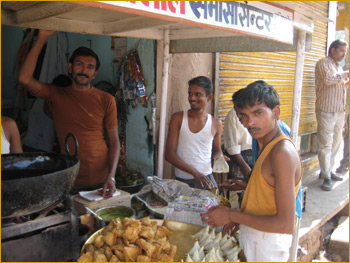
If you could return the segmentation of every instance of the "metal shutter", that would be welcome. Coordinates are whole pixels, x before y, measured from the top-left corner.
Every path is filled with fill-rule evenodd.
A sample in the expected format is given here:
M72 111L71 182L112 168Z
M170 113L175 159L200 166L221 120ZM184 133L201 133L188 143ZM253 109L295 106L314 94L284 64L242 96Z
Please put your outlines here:
M228 112L232 109L232 104L231 99L234 92L257 80L263 80L274 87L279 94L281 105L281 115L280 119L291 126L292 106L295 68L296 52L222 52L219 56L219 79L218 104L217 116L223 121ZM315 103L314 70L317 61L326 55L327 31L327 24L315 21L314 26L314 31L312 35L312 41L311 50L305 54L303 88L300 119L299 134L306 134L316 132ZM328 2L320 1L312 1L308 2L298 2L308 8L312 9L325 16L328 16Z

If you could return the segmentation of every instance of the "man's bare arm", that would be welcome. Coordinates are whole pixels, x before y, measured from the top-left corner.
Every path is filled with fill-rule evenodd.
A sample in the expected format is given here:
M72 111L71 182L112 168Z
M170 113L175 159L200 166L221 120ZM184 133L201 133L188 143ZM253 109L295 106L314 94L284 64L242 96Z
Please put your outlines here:
M232 157L241 168L243 172L245 177L248 178L249 178L250 172L251 174L251 169L249 165L246 162L240 153L238 154L232 155Z
M6 117L2 117L2 123L5 134L9 141L10 145L10 153L21 153L23 152L21 144L20 134L16 123L13 119Z
M120 152L120 143L118 133L118 128L112 128L107 130L109 141L109 150L108 155L109 163L108 178L114 178L112 179L107 179L104 185L103 190L103 196L106 198L112 197L115 191L116 191L115 182L114 180L119 160ZM106 190L109 189L109 191Z
M212 157L214 161L218 159L221 154L223 154L221 148L221 136L223 129L223 128L222 124L220 120L216 118L213 118L213 124L215 129L215 133L213 141L212 156Z
M48 39L55 31L44 30L40 30L36 42L30 50L20 70L19 75L19 82L34 96L39 93L43 85L47 85L33 78L33 76L39 55L44 45Z

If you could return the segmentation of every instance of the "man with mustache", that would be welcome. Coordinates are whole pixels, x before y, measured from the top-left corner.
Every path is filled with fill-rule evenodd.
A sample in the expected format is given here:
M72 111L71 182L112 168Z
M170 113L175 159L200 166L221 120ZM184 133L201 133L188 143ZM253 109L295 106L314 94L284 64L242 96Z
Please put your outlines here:
M62 153L65 153L65 139L68 133L72 133L76 136L79 146L79 150L78 157L80 161L80 166L79 173L72 191L74 193L84 190L91 190L103 187L102 195L106 198L111 197L116 190L114 178L119 158L120 146L118 135L118 127L116 105L114 97L107 93L94 88L90 82L96 77L100 64L99 58L91 49L84 47L77 48L73 53L68 64L68 71L73 83L65 88L59 88L50 84L43 83L33 78L33 74L38 58L40 52L47 39L55 32L47 30L40 30L37 40L28 54L20 71L19 80L32 95L46 100L50 103L57 135ZM106 128L109 140L109 146L107 146L104 136L104 130ZM74 146L73 142L69 142L70 149L74 152Z
M343 60L347 52L348 43L343 40L336 40L329 46L328 56L319 60L316 65L315 72L316 103L315 101L317 125L317 143L319 164L321 172L319 178L324 180L321 188L325 191L330 191L333 186L333 181L342 181L342 177L333 172L335 162L335 158L339 150L342 139L342 130L344 125L345 113L345 98L349 81L349 71L344 72L342 68L338 63Z
M241 91L237 100L237 105L243 125L247 128L252 137L258 141L259 149L259 155L251 174L243 199L240 212L223 206L217 206L209 209L207 213L201 214L202 221L214 227L224 226L224 233L231 232L234 226L240 225L239 237L240 245L248 261L259 262L275 261L280 262L287 261L289 257L295 223L295 200L300 186L302 175L302 163L296 147L289 137L283 134L278 124L280 113L280 104L277 92L264 81L255 81Z
M175 175L176 179L186 183L191 187L205 189L218 188L217 184L212 174L212 159L216 161L222 153L221 148L221 142L222 124L220 120L207 113L206 107L213 97L213 86L211 80L203 75L190 80L188 83L188 100L190 104L190 109L185 111L177 112L173 115L170 122L165 153L165 159L175 166Z

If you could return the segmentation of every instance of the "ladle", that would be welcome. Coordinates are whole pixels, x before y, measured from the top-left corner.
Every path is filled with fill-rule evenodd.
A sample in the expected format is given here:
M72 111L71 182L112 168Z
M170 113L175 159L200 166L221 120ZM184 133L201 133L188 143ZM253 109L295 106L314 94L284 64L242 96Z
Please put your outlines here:
M86 210L87 210L96 217L100 220L102 221L104 220L93 211L89 208L85 206L84 206Z

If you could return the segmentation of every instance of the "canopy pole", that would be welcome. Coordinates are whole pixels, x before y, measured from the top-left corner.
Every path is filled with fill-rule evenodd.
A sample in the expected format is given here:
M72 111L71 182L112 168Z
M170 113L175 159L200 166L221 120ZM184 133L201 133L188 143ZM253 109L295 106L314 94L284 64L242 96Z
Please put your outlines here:
M296 55L296 64L294 84L293 104L292 108L291 131L290 138L297 144L300 117L301 101L302 90L303 78L303 71L305 54L306 36L306 31L298 30L297 52ZM296 262L297 256L297 252L299 237L300 219L296 217L296 222L293 234L292 244L288 261L291 262Z
M296 64L295 73L294 86L293 103L292 108L291 131L290 138L296 143L298 138L299 124L300 118L301 100L303 80L303 70L304 64L306 36L306 31L298 30L297 52L296 55Z
M157 175L159 178L163 178L164 159L165 141L166 116L167 108L168 83L169 67L169 58L170 60L169 53L169 36L170 30L165 28L164 32L163 47L163 59L162 82L162 87L160 111L160 119L158 147L158 164Z

